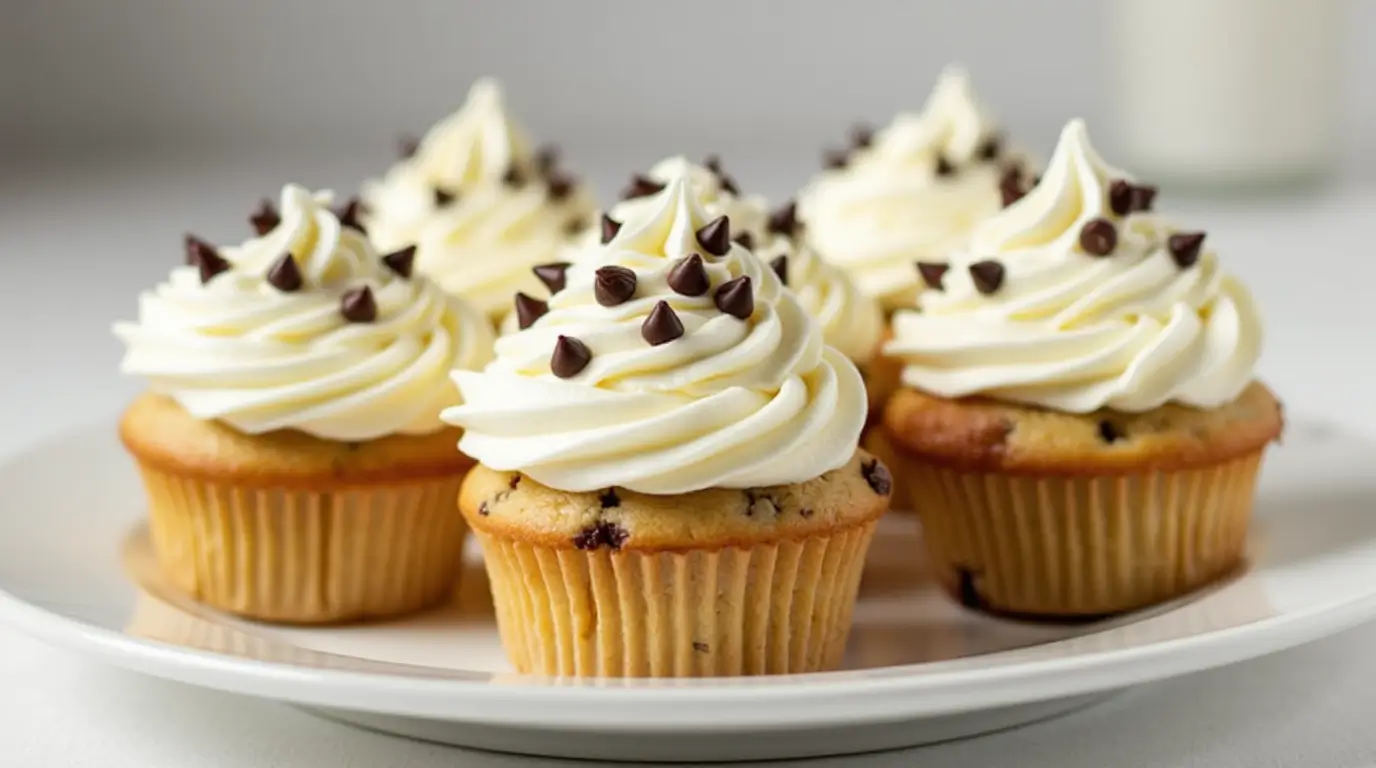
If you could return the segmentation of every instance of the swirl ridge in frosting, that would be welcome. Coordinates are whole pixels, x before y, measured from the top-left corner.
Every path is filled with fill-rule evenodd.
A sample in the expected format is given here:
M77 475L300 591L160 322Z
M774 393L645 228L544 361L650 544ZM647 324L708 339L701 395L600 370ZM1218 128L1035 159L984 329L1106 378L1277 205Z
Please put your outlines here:
M609 242L586 254L567 271L565 287L548 298L547 310L522 331L498 339L495 360L483 371L454 373L465 403L444 412L443 419L466 429L460 449L494 469L524 472L539 482L561 490L580 491L616 486L644 493L674 494L714 487L742 488L801 482L846 464L853 454L866 411L864 386L852 362L824 344L818 326L768 266L737 242L717 257L705 249L699 234L716 218L702 209L684 176L678 176L652 198L654 204L626 220ZM673 267L696 254L710 282L708 290L685 296L670 286ZM667 306L682 327L682 334L662 343L647 342L646 324ZM552 350L574 338L589 354L575 370L553 370ZM629 298L598 290L598 280L626 280L623 270L634 274L634 289ZM749 314L743 319L732 313L743 286L750 290ZM738 289L731 299L723 297L723 284Z
M920 294L921 312L900 312L894 319L895 337L884 353L904 359L904 383L946 397L985 396L1076 413L1105 409L1142 412L1171 401L1202 408L1218 407L1234 400L1253 379L1262 339L1260 316L1247 288L1224 270L1202 233L1180 231L1152 210L1156 191L1104 162L1091 144L1083 121L1074 120L1065 127L1043 180L1023 198L976 229L967 251L952 254L938 282Z
M391 434L422 434L443 428L438 412L458 398L448 374L456 367L480 368L491 356L492 332L484 317L425 278L404 276L389 268L361 231L344 225L328 206L333 196L288 184L281 192L279 223L264 235L218 252L225 270L207 280L195 264L174 268L167 281L140 297L138 322L117 323L114 333L127 345L121 371L147 377L153 391L169 396L196 418L221 421L249 435L292 428L325 439L350 441L371 439ZM281 266L288 258L295 278L284 280Z

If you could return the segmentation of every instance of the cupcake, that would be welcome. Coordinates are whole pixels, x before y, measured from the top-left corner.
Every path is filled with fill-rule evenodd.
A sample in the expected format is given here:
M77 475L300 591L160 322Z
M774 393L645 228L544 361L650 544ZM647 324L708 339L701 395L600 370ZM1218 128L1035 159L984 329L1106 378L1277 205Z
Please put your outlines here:
M358 226L356 203L338 216L327 207L331 197L291 185L282 190L280 209L265 206L253 219L262 236L223 250L188 236L186 265L176 268L165 283L140 298L139 321L114 327L128 349L121 370L149 379L150 389L126 411L119 427L123 442L138 464L148 494L151 533L160 566L175 587L214 607L252 618L293 623L333 622L401 614L444 600L453 586L465 529L452 505L471 460L453 450L460 433L439 420L441 408L458 402L450 370L481 367L491 356L492 333L483 315L412 272L412 249L379 256Z
M885 353L903 361L902 388L887 405L882 427L897 451L938 577L967 603L997 611L1043 617L1087 617L1126 611L1175 597L1228 573L1241 564L1255 483L1265 449L1282 432L1281 406L1254 374L1262 340L1259 316L1246 287L1223 271L1203 232L1179 230L1153 212L1157 190L1106 164L1091 146L1082 121L1066 126L1044 178L1030 193L976 230L969 249L944 261L918 264L926 280L919 311L898 312Z
M845 271L862 291L879 299L887 312L911 307L921 284L913 262L938 260L953 249L963 247L973 227L1002 208L1007 197L1016 197L1030 180L1023 156L1006 148L1000 129L974 96L964 71L953 68L944 72L921 112L899 114L890 125L877 133L861 126L854 131L850 150L827 152L827 169L810 183L801 196L798 211L810 243L822 256Z
M483 547L503 644L519 671L550 675L641 677L718 676L802 672L836 667L842 659L861 568L877 520L889 506L888 468L855 447L867 411L863 383L852 362L822 341L819 328L771 268L736 240L727 218L704 212L688 179L679 175L655 194L644 212L623 222L604 218L604 244L569 267L548 303L522 295L515 300L521 331L498 339L496 358L483 372L455 372L464 403L443 413L445 421L465 428L461 449L481 462L465 481L458 505Z
M507 112L499 86L492 80L481 80L472 87L464 107L433 127L382 179L364 184L365 224L374 242L384 251L416 245L416 270L438 282L446 291L465 298L498 323L509 309L513 291L535 292L540 287L530 268L555 260L571 231L587 226L593 208L590 196L576 180L559 169L553 149L534 151L524 133Z

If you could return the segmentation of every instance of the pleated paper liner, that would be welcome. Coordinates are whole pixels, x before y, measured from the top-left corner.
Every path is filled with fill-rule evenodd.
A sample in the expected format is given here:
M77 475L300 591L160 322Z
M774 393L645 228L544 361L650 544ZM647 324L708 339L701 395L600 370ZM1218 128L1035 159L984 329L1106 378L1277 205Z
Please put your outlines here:
M834 669L842 663L864 559L876 525L872 520L801 539L719 549L678 552L593 551L548 547L477 531L487 563L502 642L519 672L555 676L649 677L700 677L797 673Z
M169 581L188 594L216 608L254 619L291 623L328 623L394 616L426 608L446 600L454 589L466 527L453 505L462 482L462 474L330 490L296 490L286 487L261 488L177 475L142 463L140 467L149 502L151 532L158 560Z
M934 466L903 457L913 503L923 519L924 537L935 575L955 597L969 605L996 612L1045 618L1089 618L1129 611L1176 597L1227 575L1242 563L1262 450L1214 465L1188 469L1105 476L1058 476L969 471Z

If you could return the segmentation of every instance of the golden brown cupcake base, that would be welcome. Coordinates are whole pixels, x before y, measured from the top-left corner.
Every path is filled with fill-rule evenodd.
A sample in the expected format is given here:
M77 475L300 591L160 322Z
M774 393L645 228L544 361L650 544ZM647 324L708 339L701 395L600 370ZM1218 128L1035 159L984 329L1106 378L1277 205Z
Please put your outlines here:
M504 647L520 672L562 676L673 677L779 674L832 669L841 663L865 555L877 520L888 507L887 469L859 452L848 465L804 484L745 490L713 489L675 496L650 496L613 488L595 493L567 493L550 489L523 475L477 467L469 474L459 505L483 546Z
M393 437L357 444L321 440L296 432L247 437L219 424L196 420L167 398L145 395L130 407L121 423L121 436L139 465L148 496L151 532L159 563L171 583L208 605L251 618L288 623L327 623L392 616L421 609L448 599L454 586L466 527L452 507L469 460L457 455L457 431L417 438Z

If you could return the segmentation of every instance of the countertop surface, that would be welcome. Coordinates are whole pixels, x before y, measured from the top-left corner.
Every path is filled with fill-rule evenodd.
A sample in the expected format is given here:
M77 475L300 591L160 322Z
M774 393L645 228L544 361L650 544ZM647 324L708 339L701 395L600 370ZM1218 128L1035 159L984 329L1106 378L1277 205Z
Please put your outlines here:
M180 257L180 234L191 229L220 242L246 235L243 219L255 201L288 176L312 185L341 184L356 178L365 158L327 159L290 156L274 162L198 157L9 172L0 179L0 258L5 316L0 325L0 403L5 404L0 459L76 426L112 420L140 383L116 376L120 350L107 328L116 319L132 317L138 290L155 284ZM1369 725L1376 698L1375 624L1264 659L1140 688L1060 720L970 740L904 752L799 763L816 766L1106 766L1311 767L1376 765L1376 733ZM560 761L467 752L354 730L278 705L150 679L97 664L0 627L0 764L19 766L97 766L101 768L361 766L548 766ZM1340 186L1300 199L1267 198L1225 203L1164 198L1159 206L1192 227L1206 228L1225 262L1251 285L1268 317L1267 351L1261 372L1294 413L1320 415L1376 437L1376 400L1369 395L1371 330L1376 328L1375 187ZM746 165L736 175L771 193L798 181Z

